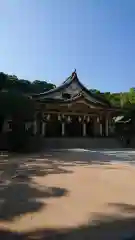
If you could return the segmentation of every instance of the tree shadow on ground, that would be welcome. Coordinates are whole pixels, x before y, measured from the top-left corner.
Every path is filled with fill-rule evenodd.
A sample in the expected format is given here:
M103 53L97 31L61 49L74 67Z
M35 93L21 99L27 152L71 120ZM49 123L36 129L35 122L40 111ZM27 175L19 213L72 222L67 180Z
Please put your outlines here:
M27 213L31 213L35 212L39 210L47 204L43 200L47 198L54 197L59 197L66 196L68 192L65 188L61 188L53 186L49 187L37 184L32 176L45 176L50 173L48 173L48 168L43 167L43 165L39 166L34 165L30 166L25 163L26 158L17 159L19 158L14 158L13 160L9 159L9 161L0 165L0 221L12 221L16 217ZM53 173L55 174L55 169L52 169ZM56 169L56 172L58 172L58 169Z
M135 205L124 203L108 203L108 206L115 208L117 208L120 212L125 213L130 213L135 214Z
M18 154L14 156L8 158L4 158L0 160L0 221L11 221L13 218L26 213L31 212L31 213L39 210L45 206L42 199L50 197L57 197L64 196L69 192L65 189L61 188L49 187L45 186L44 188L39 185L38 186L34 180L34 177L39 177L46 176L49 174L70 174L74 172L73 166L81 165L92 166L92 164L107 164L114 160L118 160L117 156L106 156L103 152L99 151L95 151L90 153L86 151L87 152L77 152L65 150L66 151L56 151L44 152L37 154Z
M130 205L130 210L133 207L133 214L132 216L124 217L120 215L120 211L121 213L124 206L125 209L123 202L121 205L119 202L119 206L116 206L118 211L118 215L97 215L94 219L93 221L89 222L85 225L83 225L76 227L61 229L38 229L34 231L23 233L11 232L7 230L2 230L1 228L0 234L0 238L3 240L9 240L13 239L18 240L30 240L34 239L43 240L76 240L74 239L83 240L109 240L107 239L114 240L134 240L135 238L135 214L134 210L135 206ZM119 208L120 206L120 210L119 212Z
M59 197L63 196L67 194L67 190L62 188L53 187L49 187L49 188L45 187L37 186L37 184L31 184L27 182L19 183L21 182L13 182L9 184L9 186L4 187L6 186L0 188L0 220L9 221L13 220L13 218L22 215L26 213L30 213L35 212L39 210L43 207L45 207L45 203L42 202L42 199L53 197Z

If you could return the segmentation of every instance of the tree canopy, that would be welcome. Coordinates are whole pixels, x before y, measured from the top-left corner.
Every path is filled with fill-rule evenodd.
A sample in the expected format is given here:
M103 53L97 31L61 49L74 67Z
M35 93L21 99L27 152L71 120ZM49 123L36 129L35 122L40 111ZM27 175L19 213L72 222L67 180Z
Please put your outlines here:
M38 93L47 91L51 89L55 88L55 85L51 83L48 83L45 81L36 80L32 82L27 80L21 79L14 75L9 75L2 72L0 72L0 90L6 90L15 91L27 94Z
M92 92L96 95L100 96L105 99L109 101L111 105L115 107L128 108L130 109L131 107L135 106L135 88L130 88L128 92L113 93L109 92L101 92L98 90L94 89L94 91L92 88ZM91 89L90 90L91 92Z

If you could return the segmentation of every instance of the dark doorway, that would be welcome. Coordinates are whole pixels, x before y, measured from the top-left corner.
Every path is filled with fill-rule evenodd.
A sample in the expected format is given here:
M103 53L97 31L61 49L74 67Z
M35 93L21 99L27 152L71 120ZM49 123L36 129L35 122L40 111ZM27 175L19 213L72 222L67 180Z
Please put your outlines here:
M65 130L66 136L71 137L81 137L82 135L82 123L80 122L79 121L77 116L72 116L71 118L70 116L70 121L67 121L65 124Z
M58 116L57 115L53 115L49 118L51 119L46 123L46 137L61 137L62 130L62 126L61 121L58 120Z
M42 132L42 113L40 112L38 112L36 116L37 132L37 133L39 136Z
M86 125L86 135L89 137L94 137L94 122L92 118L90 121L90 123L89 121Z

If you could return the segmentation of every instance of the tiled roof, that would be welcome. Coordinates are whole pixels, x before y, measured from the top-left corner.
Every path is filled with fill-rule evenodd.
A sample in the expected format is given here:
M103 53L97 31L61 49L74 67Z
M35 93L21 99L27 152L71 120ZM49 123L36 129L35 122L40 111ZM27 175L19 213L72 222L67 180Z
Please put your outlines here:
M65 102L66 100L64 99L57 99L57 100L52 98L51 95L49 98L49 94L50 95L53 93L61 91L66 88L71 84L72 84L73 81L77 81L78 84L82 90L82 91L87 93L95 104L97 103L98 104L102 104L100 105L111 107L109 102L108 101L103 99L98 96L97 96L85 87L79 80L77 76L76 72L77 71L73 72L71 76L70 76L59 86L46 92L45 92L38 94L34 94L32 97L35 99L39 99L40 97L44 97L45 95L45 101L61 101L59 102L63 101ZM67 102L73 100L75 96L73 98L69 99L68 100L67 98Z

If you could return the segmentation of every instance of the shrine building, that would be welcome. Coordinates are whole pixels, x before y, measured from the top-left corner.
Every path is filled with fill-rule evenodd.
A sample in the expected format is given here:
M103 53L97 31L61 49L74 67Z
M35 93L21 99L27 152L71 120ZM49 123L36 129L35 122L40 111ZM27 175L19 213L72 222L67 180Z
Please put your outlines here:
M71 76L66 79L60 86L48 91L38 94L34 94L32 97L36 103L36 109L35 120L33 126L33 131L34 135L39 134L46 138L69 137L67 138L89 137L87 138L100 137L109 137L114 136L114 125L113 118L120 114L120 109L112 107L109 102L98 96L86 88L80 81L77 75L76 71L74 71Z

